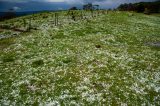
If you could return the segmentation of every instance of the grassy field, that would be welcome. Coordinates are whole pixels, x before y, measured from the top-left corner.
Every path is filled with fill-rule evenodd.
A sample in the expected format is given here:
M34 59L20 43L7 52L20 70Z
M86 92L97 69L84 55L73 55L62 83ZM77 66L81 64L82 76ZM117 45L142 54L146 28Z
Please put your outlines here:
M0 40L0 105L14 105L19 106L26 105L41 106L46 105L50 106L61 105L69 105L73 106L84 105L96 106L105 105L110 105L114 106L118 105L125 106L127 105L132 106L140 105L144 106L149 105L160 105L160 46L159 48L160 40L160 15L147 15L135 13L123 12L109 12L108 14L104 14L96 17L83 20L74 21L70 20L69 22L65 18L60 26L56 26L48 20L52 20L52 13L44 13L22 17L2 22L0 22L2 24L11 23L18 26L19 24L21 27L23 22L17 20L24 19L28 19L28 17L34 17L35 19L32 25L37 25L39 30L32 30L31 32L19 33L17 37L9 38ZM12 34L17 32L13 31L3 30L0 34ZM49 17L43 18L44 14Z

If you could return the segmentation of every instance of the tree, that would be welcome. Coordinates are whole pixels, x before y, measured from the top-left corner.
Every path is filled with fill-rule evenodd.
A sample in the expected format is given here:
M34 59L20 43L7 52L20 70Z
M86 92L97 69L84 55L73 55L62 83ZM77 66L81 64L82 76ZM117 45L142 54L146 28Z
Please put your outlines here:
M128 4L121 4L118 8L119 10L124 11L132 11L141 12L142 13L143 12L147 14L150 13L159 13L160 7L160 0L159 1L151 2L143 2L131 4L132 3Z
M77 7L72 7L68 10L78 10Z
M83 5L83 10L93 10L93 6L92 3L87 3L89 4Z
M95 10L99 10L99 5L93 5L93 7Z
M9 9L5 14L3 18L6 19L10 19L16 17L16 15L14 9Z
M140 13L140 12L144 12L145 8L144 4L142 2L138 4L137 3L136 10L136 11Z
M150 13L151 12L147 9L149 8L145 8L144 14L145 14L149 15Z

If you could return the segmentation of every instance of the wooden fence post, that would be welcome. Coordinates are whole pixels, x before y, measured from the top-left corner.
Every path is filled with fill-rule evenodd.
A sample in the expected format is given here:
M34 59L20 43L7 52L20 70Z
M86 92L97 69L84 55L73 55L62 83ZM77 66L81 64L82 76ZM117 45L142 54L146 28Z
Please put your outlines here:
M99 11L101 10L96 11L98 12L98 17L99 15Z
M68 15L68 22L70 19L70 14L68 12L67 17Z
M57 21L56 22L57 18L57 13L55 13L55 26L58 24L56 23Z
M93 9L92 11L91 9L91 13L92 19L94 16Z
M81 11L81 19L83 19L83 13Z
M30 17L28 26L27 31L30 31L31 29L31 19Z
M59 14L57 12L57 26L59 23Z
M59 25L58 24L58 13L55 13L55 26Z
M26 21L27 20L23 19L24 29L26 26Z

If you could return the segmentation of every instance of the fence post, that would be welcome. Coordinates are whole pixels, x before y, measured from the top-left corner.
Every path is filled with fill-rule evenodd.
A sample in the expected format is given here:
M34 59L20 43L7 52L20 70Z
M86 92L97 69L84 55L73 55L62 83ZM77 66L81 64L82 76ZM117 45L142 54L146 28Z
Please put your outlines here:
M70 13L67 14L68 20L69 22L70 19Z
M28 26L27 31L30 31L31 29L31 19L30 17Z
M59 23L59 14L57 12L57 27Z
M23 19L24 29L26 27L26 23L25 19Z
M99 15L99 10L97 11L98 13L98 17Z
M58 24L58 20L59 22L58 17L58 13L55 13L55 26L59 25Z
M81 10L81 19L83 19L83 14Z
M94 17L93 14L93 10L91 10L91 14L92 18Z
M57 13L55 13L55 26L58 24L56 23L57 21L56 22L57 18L56 20L57 16Z

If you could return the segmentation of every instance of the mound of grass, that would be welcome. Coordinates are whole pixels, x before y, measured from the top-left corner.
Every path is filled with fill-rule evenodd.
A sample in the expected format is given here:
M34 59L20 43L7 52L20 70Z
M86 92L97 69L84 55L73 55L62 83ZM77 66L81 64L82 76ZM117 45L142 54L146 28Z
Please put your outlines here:
M2 60L5 64L7 62L11 62L15 61L16 57L15 53L8 53L2 56Z
M38 67L43 65L44 64L43 60L40 59L40 60L33 61L32 64L33 67Z
M14 39L12 38L9 38L5 39L1 39L0 42L0 50L1 50L8 47L10 45L14 43Z

